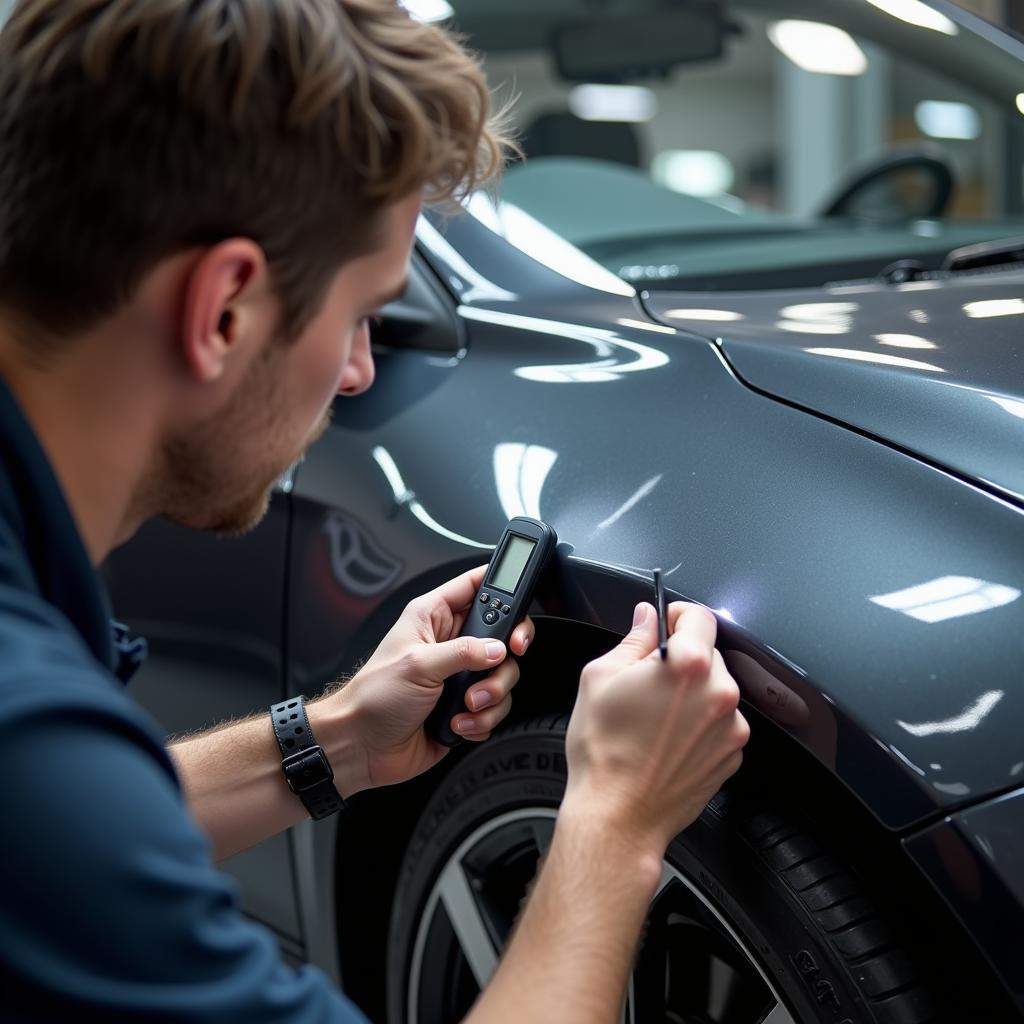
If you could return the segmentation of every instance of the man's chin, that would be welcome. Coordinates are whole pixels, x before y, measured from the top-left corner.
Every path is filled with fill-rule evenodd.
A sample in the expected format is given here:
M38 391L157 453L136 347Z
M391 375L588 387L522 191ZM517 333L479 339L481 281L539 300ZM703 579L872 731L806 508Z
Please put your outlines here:
M164 517L179 525L223 537L239 537L251 532L262 522L269 508L274 485L269 485L259 497L224 508L201 510L200 514L168 514Z

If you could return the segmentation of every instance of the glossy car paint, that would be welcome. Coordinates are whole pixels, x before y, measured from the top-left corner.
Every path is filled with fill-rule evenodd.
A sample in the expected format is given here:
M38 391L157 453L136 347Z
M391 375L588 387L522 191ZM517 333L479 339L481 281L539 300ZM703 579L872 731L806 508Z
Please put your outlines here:
M647 296L648 309L663 323L686 327L719 339L728 362L748 385L844 422L987 486L1018 504L1024 502L1024 299L1024 273L1017 271L958 276L893 285L873 281L827 289L703 295L657 291Z
M1020 784L1024 589L1023 510L1015 499L969 477L968 462L955 475L907 451L846 425L821 379L806 396L811 413L744 385L709 331L678 329L649 316L639 297L580 286L523 255L468 215L443 224L421 223L418 247L450 316L428 350L407 344L379 352L377 384L366 396L337 401L334 423L275 500L274 517L242 541L207 542L157 526L114 560L116 607L153 640L154 661L138 685L151 695L205 663L218 711L162 699L167 712L196 726L299 690L313 694L371 650L409 597L471 565L482 564L509 516L526 513L550 521L563 541L540 628L558 630L563 618L625 632L636 600L650 597L650 568L663 566L670 595L703 602L719 615L722 649L752 708L813 755L887 827L909 836ZM268 902L264 880L275 867L262 847L243 857L239 874L248 908L312 960L333 967L333 862L336 825L302 826L275 847L298 865L291 913ZM1016 900L1006 919L1021 923L1022 861L988 859L978 869ZM227 671L243 617L242 633L282 652L257 671ZM988 953L1024 1009L1021 967ZM713 305L706 296L672 296L676 308ZM1011 939L998 928L977 937L987 944ZM899 401L904 378L892 376L893 401ZM232 604L241 592L263 611ZM914 298L926 310L937 290Z

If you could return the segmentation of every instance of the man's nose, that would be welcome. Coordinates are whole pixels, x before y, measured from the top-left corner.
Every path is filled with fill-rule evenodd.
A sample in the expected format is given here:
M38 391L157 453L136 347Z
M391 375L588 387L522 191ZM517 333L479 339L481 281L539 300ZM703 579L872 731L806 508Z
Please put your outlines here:
M352 396L363 393L372 385L375 375L375 367L370 342L370 331L368 325L360 328L355 339L348 363L343 372L338 391L341 395Z

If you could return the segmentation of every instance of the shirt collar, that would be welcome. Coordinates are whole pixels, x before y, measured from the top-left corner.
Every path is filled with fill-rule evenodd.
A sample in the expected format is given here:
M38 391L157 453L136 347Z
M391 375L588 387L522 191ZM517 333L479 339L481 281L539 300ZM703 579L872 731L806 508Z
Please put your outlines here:
M97 659L115 673L119 662L111 629L108 599L89 557L62 490L45 453L31 426L4 381L0 379L0 519L5 520L24 553L35 578L26 582L70 620Z

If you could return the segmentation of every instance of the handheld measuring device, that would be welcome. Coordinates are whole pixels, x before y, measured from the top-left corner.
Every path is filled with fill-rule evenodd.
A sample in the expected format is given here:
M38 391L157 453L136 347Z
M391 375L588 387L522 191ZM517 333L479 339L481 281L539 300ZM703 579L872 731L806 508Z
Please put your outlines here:
M557 543L557 535L551 527L541 521L526 517L515 517L509 521L495 549L481 585L467 614L460 635L501 640L507 646L513 631L526 615L538 583ZM450 727L453 716L466 711L465 696L470 685L489 674L490 670L461 672L445 680L443 693L425 723L426 735L447 746L454 746L463 739Z

